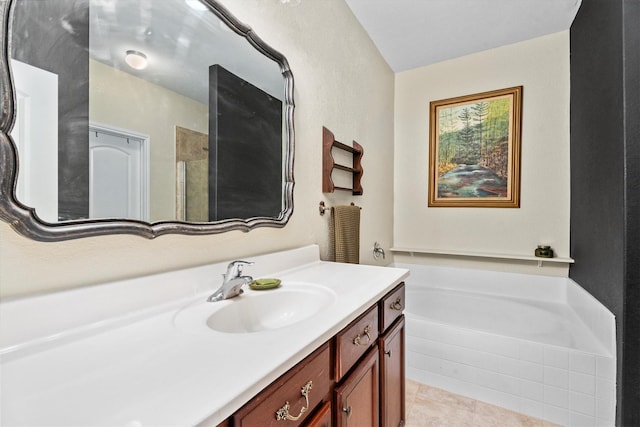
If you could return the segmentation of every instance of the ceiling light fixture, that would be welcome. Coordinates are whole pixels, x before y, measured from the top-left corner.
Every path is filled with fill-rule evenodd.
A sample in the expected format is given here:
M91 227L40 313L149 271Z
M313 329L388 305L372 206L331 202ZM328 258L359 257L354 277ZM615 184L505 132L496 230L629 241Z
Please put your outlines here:
M199 0L185 0L188 6L195 10L199 11L203 11L207 10L207 6L204 4Z
M279 0L282 4L290 6L296 6L300 5L301 1L302 0Z
M147 56L143 53L138 51L132 50L127 50L125 56L125 62L132 68L137 70L141 70L147 67L148 63Z

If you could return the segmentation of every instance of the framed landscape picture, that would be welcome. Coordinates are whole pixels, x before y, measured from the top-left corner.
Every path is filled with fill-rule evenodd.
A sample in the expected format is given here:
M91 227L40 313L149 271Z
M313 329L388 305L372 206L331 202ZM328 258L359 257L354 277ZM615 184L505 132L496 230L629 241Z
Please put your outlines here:
M430 102L429 172L428 207L495 207L516 208L520 207L520 162L522 103L522 86Z

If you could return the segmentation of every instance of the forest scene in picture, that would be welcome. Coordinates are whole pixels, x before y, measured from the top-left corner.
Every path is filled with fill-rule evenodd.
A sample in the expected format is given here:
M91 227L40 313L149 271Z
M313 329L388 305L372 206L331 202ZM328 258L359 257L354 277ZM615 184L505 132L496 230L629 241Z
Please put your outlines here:
M437 198L503 198L508 196L508 187L510 150L509 138L511 111L511 97L501 97L477 102L437 108Z

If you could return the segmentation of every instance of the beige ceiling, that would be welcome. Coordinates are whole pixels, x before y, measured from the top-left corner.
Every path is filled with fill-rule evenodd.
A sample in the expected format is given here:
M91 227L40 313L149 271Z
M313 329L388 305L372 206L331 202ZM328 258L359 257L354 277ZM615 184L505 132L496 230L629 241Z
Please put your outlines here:
M569 29L582 0L345 0L395 73L400 72L481 51Z

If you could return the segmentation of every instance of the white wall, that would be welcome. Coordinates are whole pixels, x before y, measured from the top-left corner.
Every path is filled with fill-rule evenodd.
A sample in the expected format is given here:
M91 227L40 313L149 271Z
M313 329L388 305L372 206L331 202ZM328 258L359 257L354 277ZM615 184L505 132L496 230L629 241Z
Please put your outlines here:
M395 153L394 246L400 248L414 248L435 250L532 255L537 244L549 243L560 257L569 257L570 178L569 173L569 32L567 31L396 74L395 89ZM427 204L428 192L429 103L433 101L519 85L523 85L523 102L521 184L521 207L517 209L481 208L429 208ZM396 261L466 266L567 275L567 266L537 268L527 264L481 259L396 255Z
M250 25L260 37L287 57L295 78L296 126L294 212L289 224L283 229L262 228L246 233L240 231L208 236L169 235L150 240L135 236L119 235L88 238L56 243L35 242L18 235L5 222L0 223L0 297L15 296L93 284L155 272L237 258L320 242L322 254L327 252L327 215L321 217L318 212L318 201L325 200L328 204L356 202L363 207L361 230L361 263L375 263L370 252L376 239L388 250L392 242L393 187L393 126L394 76L343 0L304 1L298 7L289 7L277 1L242 0L222 0L223 4L242 21ZM354 139L364 146L364 195L358 198L345 194L323 195L321 191L321 143L323 125L332 130L338 139L348 143Z

